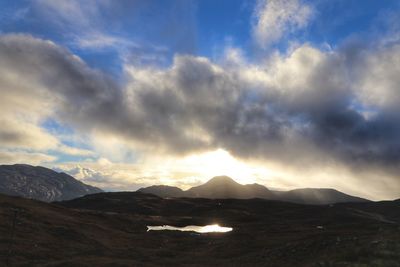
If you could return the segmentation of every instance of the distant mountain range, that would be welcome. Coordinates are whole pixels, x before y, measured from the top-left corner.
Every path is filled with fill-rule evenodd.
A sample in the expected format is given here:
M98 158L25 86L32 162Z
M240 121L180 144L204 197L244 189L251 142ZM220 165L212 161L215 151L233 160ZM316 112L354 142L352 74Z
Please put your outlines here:
M38 167L22 164L16 164L14 165L0 165L0 193L8 195L19 196L49 202L73 199L79 197L89 194L102 192L102 189L87 185L64 173L60 173L44 167Z
M193 187L185 191L177 187L158 185L139 189L138 192L153 194L164 198L169 197L205 198L216 199L225 199L229 198L238 199L244 199L259 198L305 204L327 204L349 202L366 202L370 200L349 195L333 189L319 188L312 188L298 189L287 191L278 191L270 190L265 186L258 184L249 184L243 185L238 183L231 178L226 176L219 176L213 178L204 184L199 186Z
M309 188L286 191L282 191L270 190L265 186L258 184L249 184L243 185L226 176L219 176L213 178L204 184L189 189L185 191L177 187L161 185L157 185L139 189L139 192L152 194L164 198L177 198L181 197L192 198L225 199L244 199L259 198L305 204L327 204L349 202L367 202L369 200L345 194L334 189L314 188ZM9 195L18 196L35 199L48 202L74 199L89 194L102 192L101 189L85 184L69 175L65 173L38 166L38 167L22 164L16 164L14 165L0 165L0 193Z

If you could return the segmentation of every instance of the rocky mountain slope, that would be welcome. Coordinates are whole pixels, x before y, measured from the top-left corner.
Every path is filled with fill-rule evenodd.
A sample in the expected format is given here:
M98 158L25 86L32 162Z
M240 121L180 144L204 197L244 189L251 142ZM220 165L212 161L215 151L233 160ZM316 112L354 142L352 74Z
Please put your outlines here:
M0 193L8 195L18 196L35 199L48 202L72 199L75 198L90 194L102 192L99 188L87 185L64 173L59 173L47 168L42 167L38 167L22 164L17 164L15 165L0 165Z

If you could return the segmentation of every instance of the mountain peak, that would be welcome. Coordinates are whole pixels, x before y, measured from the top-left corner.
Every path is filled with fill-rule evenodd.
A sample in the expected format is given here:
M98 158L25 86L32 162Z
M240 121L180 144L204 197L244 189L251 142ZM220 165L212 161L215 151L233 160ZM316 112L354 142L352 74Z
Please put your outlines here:
M235 181L235 180L230 177L226 176L215 176L205 183L205 184L209 185L216 184L220 185L225 184L240 184Z
M259 197L264 198L271 197L271 193L266 187L262 186L247 185L243 185L237 182L233 179L227 176L216 176L204 184L194 187L186 191L186 196L209 198L236 198L240 199L253 198Z

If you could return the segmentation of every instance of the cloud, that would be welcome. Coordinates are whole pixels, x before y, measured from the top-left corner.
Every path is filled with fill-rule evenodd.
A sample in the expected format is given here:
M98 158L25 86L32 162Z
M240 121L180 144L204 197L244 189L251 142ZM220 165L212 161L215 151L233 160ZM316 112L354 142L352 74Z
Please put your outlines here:
M348 179L356 177L367 179L376 186L368 172L385 174L380 179L383 189L385 183L392 183L391 189L398 191L400 184L396 176L400 154L398 106L399 97L397 90L399 65L395 59L399 57L400 51L399 45L361 48L355 51L350 47L344 47L335 51L322 51L307 44L299 46L286 54L277 54L263 64L253 64L240 57L226 65L216 63L201 57L177 55L170 67L162 68L126 65L126 84L118 84L104 73L91 69L79 58L53 43L25 35L5 35L0 38L0 70L4 72L0 87L5 98L18 100L19 104L13 107L6 106L5 110L17 109L22 115L24 106L32 100L32 109L42 116L50 116L74 128L77 132L91 135L95 139L114 140L109 147L112 151L113 143L126 148L121 150L122 155L127 151L134 151L138 156L147 157L153 154L179 157L222 149L237 159L255 160L276 165L289 165L300 174L308 170L334 170L329 166L340 166ZM37 109L35 101L49 107L45 112ZM152 174L135 177L154 177ZM108 153L105 144L103 153ZM28 90L27 85L34 89Z
M172 66L166 69L144 68L128 66L127 70L130 80L126 88L121 88L104 74L90 69L78 58L54 44L27 36L4 36L2 40L4 61L9 70L12 62L14 71L22 72L29 68L31 75L25 76L23 84L41 81L38 87L56 101L54 116L82 130L117 136L141 149L180 154L213 149L221 147L241 157L253 156L290 158L304 156L304 146L315 151L336 148L329 154L348 154L350 148L357 150L358 156L363 155L364 144L358 144L350 134L363 134L356 131L372 127L373 120L368 121L351 105L360 98L354 96L353 84L346 74L352 73L345 54L334 52L325 53L307 45L301 46L288 55L279 56L265 67L252 65L224 68L204 58L189 56L176 56ZM368 54L360 59L356 64L363 63ZM360 75L359 82L371 75ZM384 62L376 53L377 61ZM351 65L355 70L359 65ZM39 66L33 71L32 66ZM7 65L7 57L11 63Z
M111 30L104 17L110 17L113 13L120 14L118 10L127 5L132 5L135 1L129 4L127 1L120 1L114 5L108 0L89 0L84 2L75 0L57 2L46 0L32 1L32 11L34 16L39 16L46 21L53 27L55 27L64 32L66 36L70 39L69 44L78 48L95 50L108 49L123 50L128 47L133 47L137 46L134 42Z
M19 148L32 149L41 150L45 150L54 148L57 146L58 140L53 136L49 134L35 124L21 120L16 120L13 118L4 118L2 115L0 118L0 123L2 126L0 130L0 147Z
M360 89L357 93L363 104L373 108L384 109L396 109L400 103L399 85L400 79L398 74L400 69L400 64L397 58L400 54L400 44L398 43L388 47L384 46L373 53L368 53L368 50L361 52L357 55L361 62L353 73L359 77L359 83L354 85L360 88Z
M254 13L253 34L256 42L261 48L265 48L272 44L274 44L287 34L305 28L308 24L313 12L312 7L304 3L300 0L258 0Z
M107 55L116 53L119 57L119 61L123 63L128 58L142 61L146 64L151 63L160 63L160 57L169 56L170 49L184 53L192 53L196 47L196 33L195 16L196 4L192 1L173 1L160 5L159 1L122 0L118 1L102 0L91 0L85 1L75 0L63 1L59 3L49 0L30 1L30 17L34 18L33 22L38 24L40 28L46 28L46 32L39 32L40 36L53 36L57 40L80 52L101 53Z
M89 35L82 36L78 38L77 37L74 43L74 44L83 49L102 49L112 47L116 48L119 47L139 47L133 42L121 37L113 36L104 34L102 33L96 32Z
M129 167L122 165L113 166L112 164L107 164L105 167L103 164L83 162L78 164L76 163L63 164L59 165L53 169L59 172L64 172L86 183L100 188L107 191L134 191L144 186L148 186L154 182L154 178L148 180L138 177L135 168Z
M19 152L21 151L8 151L0 150L0 162L3 164L17 164L15 163L28 164L37 165L52 162L56 161L56 157L41 153Z
M17 160L30 154L36 159L41 158L48 162L50 158L44 158L42 154L31 154L33 153L50 151L63 154L79 156L91 156L93 152L63 144L61 139L42 126L43 122L57 111L57 106L62 105L61 92L57 92L54 88L66 88L56 83L73 86L70 80L72 76L65 80L59 79L64 72L68 72L68 66L64 69L57 68L52 70L56 61L55 56L57 50L61 58L68 54L50 41L42 41L27 35L6 35L0 37L0 70L3 74L0 78L0 122L2 126L0 130L0 148L8 149L7 157L4 156L5 162L9 162L11 150L18 149L16 156ZM73 64L82 64L80 59L70 54ZM50 157L54 161L54 156Z
M94 156L95 154L94 152L90 150L73 147L72 147L59 143L56 149L55 149L57 152L69 155L76 156Z

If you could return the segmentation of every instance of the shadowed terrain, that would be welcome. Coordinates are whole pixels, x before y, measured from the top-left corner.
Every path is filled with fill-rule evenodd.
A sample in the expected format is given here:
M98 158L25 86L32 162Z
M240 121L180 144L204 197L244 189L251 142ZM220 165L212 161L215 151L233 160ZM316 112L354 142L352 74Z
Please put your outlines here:
M153 195L134 192L121 192L119 193L99 193L68 201L50 204L16 197L0 196L0 265L4 266L8 257L11 266L206 266L393 266L397 266L400 259L400 201L353 203L313 206L258 199L241 200L237 199L207 199L185 198L164 199ZM146 232L147 225L169 225L178 226L215 224L223 226L233 227L233 232L201 234L172 231L156 231ZM15 230L12 230L16 211Z

